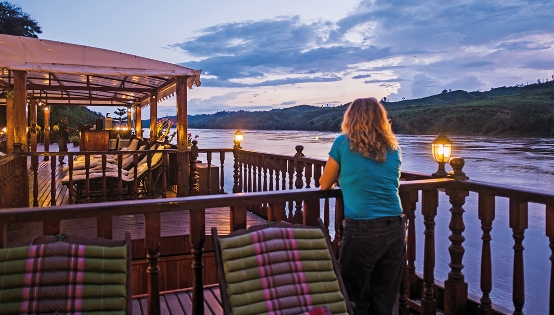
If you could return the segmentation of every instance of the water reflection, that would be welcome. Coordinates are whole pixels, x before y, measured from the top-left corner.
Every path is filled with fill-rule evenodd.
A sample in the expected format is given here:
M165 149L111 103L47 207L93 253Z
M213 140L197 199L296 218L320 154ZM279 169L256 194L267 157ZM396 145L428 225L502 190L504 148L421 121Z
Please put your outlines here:
M554 138L464 137L448 135L453 142L453 156L463 157L466 161L464 171L471 179L527 189L552 192L554 185ZM548 240L544 234L545 224L545 210L543 205L529 204L529 227L525 235L524 245L526 302L524 311L533 314L548 314L548 277L550 268ZM511 299L512 289L513 247L514 242L509 224L509 207L507 198L497 197L496 216L493 224L492 237L493 290L490 295L494 303L513 310ZM261 131L241 130L244 134L244 139L241 145L244 149L279 154L294 155L296 145L304 145L304 155L327 160L329 150L338 133L298 131ZM482 295L479 286L482 232L477 212L477 194L471 193L466 200L464 218L466 229L464 233L465 239L464 272L470 293L478 297ZM437 135L397 135L403 152L402 170L431 174L437 170L437 164L431 156L431 144ZM445 280L450 269L448 265L450 258L448 251L450 232L448 226L450 219L448 196L440 192L438 214L436 218L436 264L435 275L437 280ZM199 134L198 140L200 148L232 148L234 130L213 130L191 129L193 135ZM420 208L417 212L417 271L422 273L423 245L423 225ZM232 187L232 159L227 158L225 162L225 186L229 191Z

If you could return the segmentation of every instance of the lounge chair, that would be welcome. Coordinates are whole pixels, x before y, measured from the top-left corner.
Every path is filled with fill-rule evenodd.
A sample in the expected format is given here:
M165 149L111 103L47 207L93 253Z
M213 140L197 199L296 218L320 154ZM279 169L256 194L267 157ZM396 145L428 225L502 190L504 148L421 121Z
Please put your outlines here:
M136 170L136 190L137 194L144 195L149 192L147 183L148 165L148 156L138 156L139 162L135 167L133 164L134 156L130 154L122 163L121 175L122 187L121 194L131 197L135 190L135 168ZM99 165L89 168L89 198L102 197L102 178L106 176L106 193L112 196L106 196L108 200L119 192L119 166L107 162L105 175L101 167L103 166ZM78 202L85 197L86 177L86 169L77 169L70 175L73 182L73 188L75 200L69 202ZM156 178L159 176L160 167L162 163L163 152L157 152L152 155L150 167L151 174ZM70 174L66 174L62 181L63 185L69 186ZM160 145L156 150L160 151L165 148ZM140 148L144 149L144 145Z
M212 235L224 314L305 314L353 314L338 268L322 223L317 227L309 227L284 223L254 226L248 229L234 232L227 236L218 236L216 228L212 228Z
M104 314L132 314L130 233L125 231L125 240L116 241L99 238L88 238L69 236L62 239L61 236L45 236L35 239L30 246L0 249L0 313L4 315L15 314L85 314L89 313Z

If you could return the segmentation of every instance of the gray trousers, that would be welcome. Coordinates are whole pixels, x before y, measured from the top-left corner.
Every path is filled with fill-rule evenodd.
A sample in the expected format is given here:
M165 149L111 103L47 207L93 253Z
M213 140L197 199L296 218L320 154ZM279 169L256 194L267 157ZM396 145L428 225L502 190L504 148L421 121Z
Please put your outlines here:
M369 220L363 220L345 219L344 224L344 231L339 258L339 265L342 277L350 300L355 303L355 314L360 315L372 314L386 315L398 313L398 294L405 262L405 215L390 217Z

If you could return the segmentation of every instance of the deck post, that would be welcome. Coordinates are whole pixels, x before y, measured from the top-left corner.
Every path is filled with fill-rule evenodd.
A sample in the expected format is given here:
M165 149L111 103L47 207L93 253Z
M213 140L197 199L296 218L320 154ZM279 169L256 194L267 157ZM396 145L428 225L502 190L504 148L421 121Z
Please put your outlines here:
M26 86L27 75L27 71L13 71L14 77L14 85L13 108L12 116L13 122L12 138L14 143L21 143L23 153L28 151L27 122L27 84ZM7 114L7 119L11 118Z
M203 248L205 239L205 209L201 208L190 209L190 216L189 225L191 246L191 250L193 258L192 266L193 270L193 279L192 302L192 314L197 315L204 315L204 306L203 285L202 270L204 265L202 261Z
M422 213L424 220L425 229L424 233L425 237L424 246L423 289L421 303L421 314L436 314L437 302L435 298L434 270L435 266L435 216L437 215L438 199L438 190L424 190L422 193Z
M127 129L130 130L132 129L132 117L131 106L127 106Z
M187 105L187 84L186 86L187 77L177 77L176 82L176 99L177 121L177 149L181 158L179 162L184 166L188 166L188 158L185 157L188 147L188 134L187 130L188 128ZM177 197L186 196L188 193L188 187L187 187L189 167L178 167L177 182Z
M296 172L295 185L295 189L303 189L303 178L304 162L299 160L300 157L304 157L303 150L305 148L301 145L297 145L295 148L296 152L294 156L294 168ZM302 200L295 200L295 211L292 219L292 223L302 223L303 217L302 204Z
M240 174L240 170L239 151L240 147L235 146L233 149L234 163L233 177L234 179L233 189L233 193L239 193L240 191L240 187L239 180L241 176Z
M157 94L154 93L150 95L150 124L149 129L150 127L150 133L149 140L151 145L155 143L157 139L156 140L157 120Z
M148 315L158 315L161 313L160 308L159 281L159 275L160 269L158 265L161 232L160 223L160 212L155 213L149 213L145 214L145 222L144 226L145 230L145 242L146 256L148 263L147 271L148 277Z
M451 244L448 248L451 260L449 264L451 270L448 274L448 278L445 282L444 296L444 312L446 315L457 314L466 314L466 306L468 294L468 285L465 281L464 275L462 271L464 267L463 258L465 250L462 244L465 240L463 234L465 227L463 218L465 198L469 195L469 191L461 189L456 185L455 187L446 189L446 193L449 197L450 202L452 206L450 210L451 214L451 220L449 226L452 233L449 237ZM462 158L452 158L450 162L453 170L448 176L455 179L459 182L469 179L462 170L465 162Z
M15 173L13 177L13 182L14 195L14 205L17 207L29 207L29 183L27 161L27 157L20 154L24 151L22 150L23 144L21 143L13 143L13 153L18 155L15 161Z
M136 137L142 139L143 135L142 121L141 106L140 102L137 102L136 106L135 107L135 113L136 117L135 124L135 131Z

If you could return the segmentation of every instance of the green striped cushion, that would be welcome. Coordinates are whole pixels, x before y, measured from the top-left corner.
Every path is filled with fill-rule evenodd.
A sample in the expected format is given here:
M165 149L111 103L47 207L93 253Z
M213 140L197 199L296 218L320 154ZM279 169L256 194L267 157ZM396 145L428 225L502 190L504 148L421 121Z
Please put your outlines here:
M328 305L333 314L347 314L346 302L343 296L334 270L325 235L320 229L300 228L269 228L247 234L219 239L220 244L228 293L233 314L262 314L270 312L277 314L298 314L320 306Z

